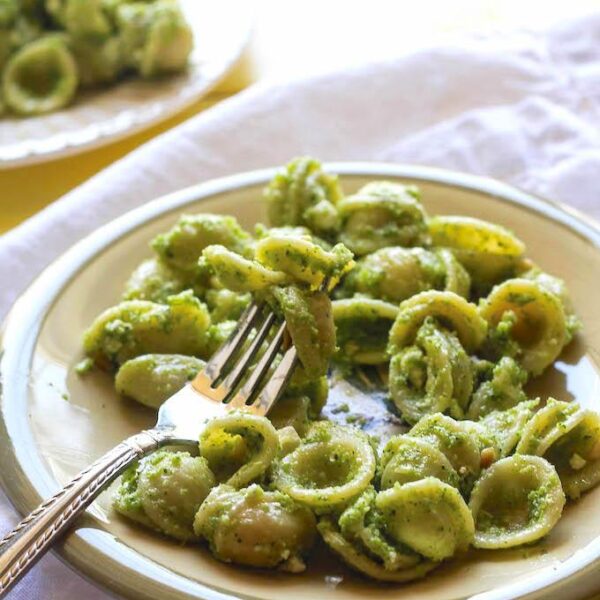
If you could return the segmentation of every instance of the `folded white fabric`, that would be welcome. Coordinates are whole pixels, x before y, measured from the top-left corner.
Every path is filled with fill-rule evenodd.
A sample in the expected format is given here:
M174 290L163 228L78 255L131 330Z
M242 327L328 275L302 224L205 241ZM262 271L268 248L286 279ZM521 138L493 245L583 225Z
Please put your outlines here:
M473 39L306 81L253 88L192 119L142 147L0 239L0 316L4 315L15 298L46 264L90 231L113 218L160 195L212 178L240 171L282 164L295 155L311 154L323 160L368 160L427 164L496 177L536 193L568 203L600 219L600 199L597 182L600 166L600 13L544 32L511 34L491 39ZM70 573L53 558L47 558L16 590L14 599L93 599L107 597ZM0 530L6 530L16 517L5 502L0 501Z

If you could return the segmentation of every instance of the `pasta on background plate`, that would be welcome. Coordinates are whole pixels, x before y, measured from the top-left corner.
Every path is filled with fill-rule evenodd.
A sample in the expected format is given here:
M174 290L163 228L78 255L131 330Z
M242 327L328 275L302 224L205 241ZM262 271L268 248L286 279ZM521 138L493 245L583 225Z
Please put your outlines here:
M139 524L189 544L206 544L218 560L249 566L299 572L310 567L311 553L318 535L332 552L354 570L374 580L401 583L426 576L440 564L464 553L468 548L503 549L534 543L553 531L568 498L574 500L600 481L600 416L573 403L528 397L525 386L551 366L581 327L563 282L526 259L524 243L502 226L463 216L428 216L416 187L377 180L346 197L335 174L325 173L317 160L306 157L293 160L268 184L264 194L270 226L257 225L254 232L245 232L233 217L209 214L185 215L151 243L154 253L131 274L120 303L100 314L83 336L88 361L80 370L95 367L114 373L117 392L154 410L193 377L228 334L252 297L284 316L300 361L283 396L266 418L239 411L207 422L196 453L165 449L142 460L125 474L113 500L116 511ZM323 416L330 385L341 379L367 381L391 421L404 424L394 435L375 437L355 398Z
M194 44L192 30L183 15L176 0L4 0L0 6L0 69L2 76L0 108L25 116L47 113L63 108L71 103L79 89L108 85L132 73L147 79L184 70Z

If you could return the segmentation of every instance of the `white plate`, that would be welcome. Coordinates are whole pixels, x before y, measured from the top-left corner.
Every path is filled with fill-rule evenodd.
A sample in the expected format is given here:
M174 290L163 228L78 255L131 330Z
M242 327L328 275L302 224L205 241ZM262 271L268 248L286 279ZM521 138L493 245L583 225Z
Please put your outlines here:
M154 413L117 397L111 377L98 371L79 378L73 368L82 357L81 334L97 314L117 301L133 267L151 254L147 243L157 234L168 229L182 212L211 212L235 215L246 229L266 217L260 191L275 171L265 170L216 180L149 202L101 228L74 246L44 271L16 303L6 321L0 345L0 483L21 513L28 513L83 468L132 433L153 425ZM503 551L475 551L441 566L420 582L383 586L350 573L340 562L319 552L311 557L306 573L295 575L246 569L220 563L202 546L184 546L143 529L117 516L111 508L109 493L100 496L56 551L84 575L126 598L138 600L418 600L573 600L600 589L600 486L567 507L560 522L548 537L534 546ZM565 279L585 329L529 391L531 396L550 394L600 411L600 318L596 286L600 275L600 228L586 218L496 181L431 168L381 164L343 163L326 166L329 171L339 173L345 193L351 193L372 179L396 180L419 185L429 214L465 214L499 223L515 231L528 247L528 256L548 271Z
M0 119L0 170L47 161L99 147L135 133L159 122L179 112L210 91L233 67L246 47L252 30L254 11L253 3L247 0L180 0L183 9L194 30L196 44L186 73L156 81L133 79L97 90L84 92L76 96L75 103L61 111L42 116L23 118L9 115Z

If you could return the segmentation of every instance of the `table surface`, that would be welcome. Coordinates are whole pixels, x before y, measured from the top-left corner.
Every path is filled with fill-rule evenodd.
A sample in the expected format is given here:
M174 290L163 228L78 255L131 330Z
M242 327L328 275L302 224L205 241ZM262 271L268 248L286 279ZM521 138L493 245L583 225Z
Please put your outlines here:
M438 0L422 0L410 8L410 20L398 0L370 0L366 2L348 2L344 0L304 0L302 11L295 10L290 0L256 0L256 26L252 41L235 69L211 94L176 116L152 128L126 139L80 155L33 166L0 171L0 233L5 232L148 140L243 89L256 80L276 80L306 77L335 69L350 68L354 65L417 49L457 34L474 33L478 35L533 24L540 27L566 17L600 8L600 0L571 0L567 3L549 3L545 0L456 0L451 3L443 3ZM294 16L294 27L283 27L292 12Z

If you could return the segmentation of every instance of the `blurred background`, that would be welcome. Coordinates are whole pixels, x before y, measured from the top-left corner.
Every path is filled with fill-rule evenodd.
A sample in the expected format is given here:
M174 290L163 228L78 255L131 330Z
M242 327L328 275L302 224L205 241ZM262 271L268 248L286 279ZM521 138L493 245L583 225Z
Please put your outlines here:
M332 70L354 68L362 64L413 51L447 41L458 35L485 36L499 31L542 28L556 22L600 9L600 0L574 0L555 2L544 0L420 0L416 3L399 0L374 0L349 2L345 0L305 0L301 3L284 0L255 0L255 23L252 38L237 66L213 92L183 112L161 124L129 138L83 154L43 164L13 169L0 169L0 233L5 232L141 144L190 117L238 93L254 83L311 77Z

